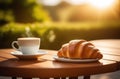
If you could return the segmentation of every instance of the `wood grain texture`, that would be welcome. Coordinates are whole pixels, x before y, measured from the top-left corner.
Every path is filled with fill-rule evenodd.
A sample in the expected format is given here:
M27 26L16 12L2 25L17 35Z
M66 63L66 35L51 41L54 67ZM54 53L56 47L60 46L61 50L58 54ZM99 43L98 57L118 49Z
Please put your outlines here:
M103 59L99 60L98 62L86 63L68 63L58 62L54 60L52 56L56 54L57 52L58 51L50 50L44 50L48 52L49 53L45 55L40 58L39 59L39 60L20 60L10 54L11 51L15 51L12 49L0 49L0 71L3 73L0 73L0 76L6 76L23 77L30 78L34 77L45 78L54 77L58 78L63 77L63 78L68 77L68 76L72 78L73 77L83 76L87 75L87 76L91 75L104 73L117 71L118 70L120 69L120 62L119 47L120 41L112 40L108 42L105 40L94 40L96 41L92 41L97 47L103 49L101 50L105 50L101 53L103 54ZM109 44L109 45L105 45L103 46L97 44L103 44L103 41L105 44ZM110 46L110 42L112 45ZM118 52L118 53L116 52L117 50ZM110 52L111 51L113 52Z

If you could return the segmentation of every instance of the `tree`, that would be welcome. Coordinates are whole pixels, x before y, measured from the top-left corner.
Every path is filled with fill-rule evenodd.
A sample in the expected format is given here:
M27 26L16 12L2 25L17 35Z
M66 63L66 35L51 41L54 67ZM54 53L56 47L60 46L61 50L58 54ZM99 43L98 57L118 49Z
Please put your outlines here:
M48 13L48 12L43 9L42 5L39 4L35 1L37 0L0 0L0 24L4 24L10 22L18 22L27 23L34 22L38 21L36 22L41 22L50 21L51 19Z

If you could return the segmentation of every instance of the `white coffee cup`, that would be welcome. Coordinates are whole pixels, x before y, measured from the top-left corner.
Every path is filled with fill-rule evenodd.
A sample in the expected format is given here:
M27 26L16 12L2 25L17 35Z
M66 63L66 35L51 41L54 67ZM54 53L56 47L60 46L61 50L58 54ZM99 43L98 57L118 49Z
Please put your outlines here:
M17 41L13 41L11 45L12 45L12 48L18 51L20 51L24 54L34 54L38 53L40 46L40 38L32 37L26 37L24 38L18 38ZM17 45L17 46L16 47L16 45Z

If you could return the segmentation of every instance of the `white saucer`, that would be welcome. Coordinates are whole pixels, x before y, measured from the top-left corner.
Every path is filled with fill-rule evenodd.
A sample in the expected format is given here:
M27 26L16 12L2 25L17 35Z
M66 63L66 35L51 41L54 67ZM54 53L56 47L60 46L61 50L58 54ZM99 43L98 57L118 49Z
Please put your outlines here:
M80 63L84 62L82 63L89 62L94 62L99 60L97 59L75 59L65 58L61 58L55 55L54 54L53 58L58 61L65 62L71 62L78 63L82 62Z
M22 54L22 52L18 51L11 52L12 55L20 59L38 59L39 57L44 55L48 53L47 52L42 50L39 50L39 52L35 54Z

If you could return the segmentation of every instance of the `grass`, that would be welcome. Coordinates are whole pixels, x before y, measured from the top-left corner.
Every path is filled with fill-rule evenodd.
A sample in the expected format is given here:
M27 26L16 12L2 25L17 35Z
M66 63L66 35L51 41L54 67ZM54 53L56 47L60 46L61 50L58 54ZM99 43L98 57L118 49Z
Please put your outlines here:
M27 23L29 24L13 23L7 24L1 27L0 28L0 48L6 48L11 47L11 42L15 40L19 37L26 37L30 36L39 37L41 38L41 48L50 49L58 49L62 46L61 45L73 39L82 39L91 40L100 39L104 39L108 38L109 39L113 38L118 39L120 38L120 32L119 34L120 28L120 23L118 22L89 22L71 23L59 23L55 22L57 23Z

